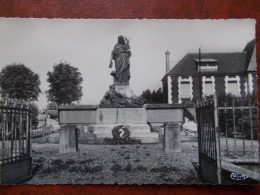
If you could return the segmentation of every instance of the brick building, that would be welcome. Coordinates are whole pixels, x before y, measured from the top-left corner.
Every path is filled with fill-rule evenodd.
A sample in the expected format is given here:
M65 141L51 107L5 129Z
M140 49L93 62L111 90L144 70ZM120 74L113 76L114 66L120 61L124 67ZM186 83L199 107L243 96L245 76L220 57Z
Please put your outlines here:
M164 98L164 102L169 104L176 103L181 103L185 101L197 100L201 95L203 97L211 95L215 93L218 95L223 94L232 94L236 96L243 96L247 94L257 93L257 75L256 70L257 66L256 61L256 49L255 45L256 43L255 39L248 43L242 52L226 53L200 53L188 53L170 70L167 73L162 79ZM169 68L169 52L166 52L166 68Z

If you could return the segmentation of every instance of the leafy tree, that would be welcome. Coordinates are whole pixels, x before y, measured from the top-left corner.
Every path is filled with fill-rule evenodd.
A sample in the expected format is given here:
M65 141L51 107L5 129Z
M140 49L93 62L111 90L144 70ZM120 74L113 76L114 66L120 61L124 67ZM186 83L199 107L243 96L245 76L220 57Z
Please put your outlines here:
M163 93L161 88L160 87L157 91L153 90L151 94L151 90L149 89L148 89L144 91L143 90L142 97L145 98L148 102L149 103L163 103Z
M46 110L58 110L58 106L56 102L51 102L49 103L48 103L47 107L46 105Z
M13 63L13 64L5 66L0 73L0 84L1 94L2 98L19 100L20 101L33 101L37 100L38 97L41 92L40 88L40 84L39 75L34 73L31 69L22 64L17 64Z
M79 101L81 99L82 93L82 88L81 84L83 80L81 76L81 74L78 70L78 68L73 67L66 63L60 62L59 64L55 64L53 67L53 71L52 72L48 72L47 75L48 76L47 80L50 84L49 87L50 89L46 91L48 101L56 102L58 105L63 104L70 104L75 101Z

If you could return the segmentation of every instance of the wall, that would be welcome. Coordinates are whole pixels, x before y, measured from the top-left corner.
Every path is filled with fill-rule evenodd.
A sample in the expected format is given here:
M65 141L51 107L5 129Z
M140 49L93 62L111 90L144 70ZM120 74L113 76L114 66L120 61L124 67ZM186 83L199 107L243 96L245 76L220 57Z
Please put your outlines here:
M178 94L179 96L178 89L178 76L172 76L172 95L171 93L172 97L172 103L178 103Z
M163 81L162 79L163 93L163 103L168 103L168 88L167 77L164 77Z
M256 73L252 73L253 79L253 93L257 94L257 89L258 91L257 84L257 74Z

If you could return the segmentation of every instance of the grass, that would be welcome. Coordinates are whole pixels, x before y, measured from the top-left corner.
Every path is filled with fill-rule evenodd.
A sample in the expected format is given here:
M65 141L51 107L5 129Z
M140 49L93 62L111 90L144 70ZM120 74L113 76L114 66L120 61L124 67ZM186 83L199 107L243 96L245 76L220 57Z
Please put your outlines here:
M197 144L186 142L182 144L182 153L167 153L163 152L163 144L157 144L121 145L79 145L80 151L76 153L59 154L59 144L39 144L33 143L32 147L33 149L32 155L33 159L34 175L32 179L26 183L31 184L180 184L178 183L185 184L200 183L191 161L198 161L198 157Z

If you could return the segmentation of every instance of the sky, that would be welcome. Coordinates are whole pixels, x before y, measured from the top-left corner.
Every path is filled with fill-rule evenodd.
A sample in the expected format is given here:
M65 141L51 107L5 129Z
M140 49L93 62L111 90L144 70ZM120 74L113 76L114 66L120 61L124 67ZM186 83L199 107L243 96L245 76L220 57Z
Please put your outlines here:
M156 90L162 86L161 80L166 73L165 56L166 49L170 51L171 69L186 53L193 52L198 52L200 46L202 52L240 52L244 50L245 45L255 37L255 20L251 19L217 20L121 20L67 19L38 19L0 18L0 69L9 64L16 63L21 63L28 67L40 76L42 94L39 96L37 104L40 108L44 108L47 104L45 91L48 90L47 72L53 70L53 65L61 61L70 63L70 65L78 68L82 75L83 79L83 95L79 104L99 104L106 91L109 89L109 85L113 84L113 79L110 74L113 69L108 68L112 49L117 42L117 36L123 35L130 39L130 44L132 53L130 69L131 74L130 85L135 95L139 96L145 89Z

